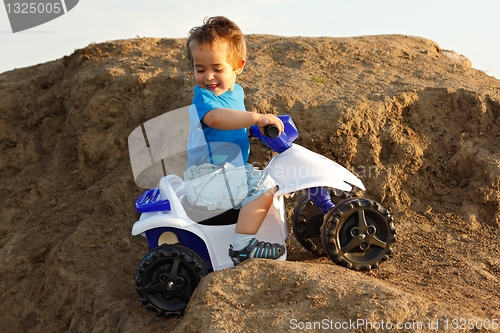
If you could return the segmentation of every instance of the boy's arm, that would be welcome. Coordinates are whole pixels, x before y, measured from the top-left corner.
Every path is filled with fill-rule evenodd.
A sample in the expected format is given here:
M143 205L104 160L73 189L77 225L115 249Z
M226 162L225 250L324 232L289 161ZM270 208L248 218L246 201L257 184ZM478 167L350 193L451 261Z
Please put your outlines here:
M277 127L280 133L285 129L281 119L271 114L260 114L252 112L244 112L236 110L224 108L219 108L210 111L203 117L202 121L210 127L222 130L230 130L243 128L247 128L253 125L256 125L261 128L269 125L273 125Z

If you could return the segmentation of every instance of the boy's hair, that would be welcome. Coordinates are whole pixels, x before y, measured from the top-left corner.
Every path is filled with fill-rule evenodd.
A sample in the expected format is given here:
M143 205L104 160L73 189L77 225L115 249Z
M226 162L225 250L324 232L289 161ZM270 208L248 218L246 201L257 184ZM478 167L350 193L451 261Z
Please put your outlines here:
M186 44L187 48L188 58L192 66L195 64L192 56L192 48L198 45L208 44L213 47L222 42L227 43L228 63L235 68L240 65L240 61L246 58L246 45L243 33L233 21L221 16L217 16L213 17L205 18L202 26L195 27L190 30L188 39Z

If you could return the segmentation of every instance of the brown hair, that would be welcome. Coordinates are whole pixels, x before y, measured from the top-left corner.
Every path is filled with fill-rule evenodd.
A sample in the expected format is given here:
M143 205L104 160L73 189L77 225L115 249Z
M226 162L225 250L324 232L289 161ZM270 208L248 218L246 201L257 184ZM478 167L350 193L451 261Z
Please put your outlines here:
M205 18L202 26L195 27L190 30L188 39L186 44L189 62L193 65L192 48L196 45L200 46L207 43L213 47L222 42L226 42L228 47L228 63L235 68L240 65L240 61L246 58L246 45L243 34L237 25L233 21L221 16L217 16L213 17Z

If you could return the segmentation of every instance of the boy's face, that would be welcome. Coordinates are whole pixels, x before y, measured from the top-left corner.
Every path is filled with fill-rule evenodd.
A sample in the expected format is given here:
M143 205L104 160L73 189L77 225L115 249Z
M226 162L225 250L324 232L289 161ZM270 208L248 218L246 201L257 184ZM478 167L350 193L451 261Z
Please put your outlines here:
M197 45L192 46L192 54L194 66L194 72L197 85L201 88L208 89L218 96L234 88L237 74L241 73L245 62L245 60L241 60L241 64L236 69L228 63L227 43L222 42L217 45L212 47L209 44Z

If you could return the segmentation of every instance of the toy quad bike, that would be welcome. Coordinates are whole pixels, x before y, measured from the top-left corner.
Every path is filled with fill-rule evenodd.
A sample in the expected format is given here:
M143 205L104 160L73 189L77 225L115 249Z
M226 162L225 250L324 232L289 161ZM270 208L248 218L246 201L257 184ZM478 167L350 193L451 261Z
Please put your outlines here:
M134 178L139 186L150 189L141 194L136 201L136 209L141 214L139 220L133 225L132 234L146 236L150 251L139 264L136 276L136 288L143 306L161 316L182 315L199 281L210 272L234 266L227 250L233 238L239 211L234 209L213 211L191 205L187 200L182 175L185 169L187 140L189 129L188 106L165 114L147 122L134 130L129 137L129 148ZM285 218L284 197L303 189L306 193L295 208L292 224L294 233L299 242L309 251L317 255L325 254L336 263L357 270L368 270L376 267L392 253L391 244L396 240L392 217L385 208L375 201L363 198L351 197L352 185L364 190L362 182L350 172L338 164L301 146L292 143L298 136L298 132L290 116L280 116L285 126L285 131L278 136L275 128L269 128L266 135L261 134L259 128L255 126L250 129L251 133L278 154L274 155L265 168L279 185L274 201L256 237L260 240L284 245L288 237L288 225ZM170 133L174 140L167 140L164 133Z

